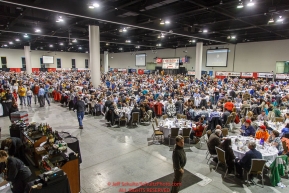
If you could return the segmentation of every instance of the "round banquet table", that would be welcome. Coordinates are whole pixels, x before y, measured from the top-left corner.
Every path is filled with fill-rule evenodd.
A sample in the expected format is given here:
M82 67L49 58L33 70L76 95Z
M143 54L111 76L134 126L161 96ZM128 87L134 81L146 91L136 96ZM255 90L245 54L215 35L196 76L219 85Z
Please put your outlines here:
M163 132L165 138L169 138L168 137L171 133L171 128L179 128L179 134L183 134L182 133L183 128L190 128L197 126L194 124L192 124L192 122L188 120L182 119L178 119L177 123L174 122L177 120L173 119L167 119L159 122L159 130Z
M245 151L240 148L237 147L240 146L245 146L243 145L247 143L246 142L255 140L251 137L237 136L230 136L230 137L232 141L232 147L234 155L240 159L242 159L247 151L249 151L249 149L247 147ZM278 151L276 147L271 146L265 143L264 147L261 146L259 140L256 140L256 150L258 150L262 155L263 159L264 159L267 161L273 162L278 155ZM242 143L237 146L235 143L235 139L238 138L240 141ZM246 147L248 146L246 145L245 145Z

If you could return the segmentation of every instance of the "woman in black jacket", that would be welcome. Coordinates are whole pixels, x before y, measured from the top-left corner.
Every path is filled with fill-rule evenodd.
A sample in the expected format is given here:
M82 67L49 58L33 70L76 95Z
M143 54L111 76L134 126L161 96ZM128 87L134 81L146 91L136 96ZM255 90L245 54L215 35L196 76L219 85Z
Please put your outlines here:
M0 150L0 163L5 163L6 167L5 173L6 171L6 173L4 181L0 183L0 187L5 185L9 182L11 182L11 189L13 193L23 193L25 192L25 188L30 179L31 173L30 169L24 165L22 161L14 157L9 157L6 151Z
M231 139L225 139L223 143L220 144L220 148L225 151L225 155L226 163L228 167L228 173L232 173L230 172L234 171L234 162L235 156L232 149L231 144Z

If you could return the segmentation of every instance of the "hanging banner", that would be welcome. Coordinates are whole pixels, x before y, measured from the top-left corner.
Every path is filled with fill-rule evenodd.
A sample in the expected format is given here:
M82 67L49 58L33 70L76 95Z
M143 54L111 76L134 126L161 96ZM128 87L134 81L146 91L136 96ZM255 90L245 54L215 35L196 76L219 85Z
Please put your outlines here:
M258 74L258 78L273 78L274 75L271 73L256 73Z
M276 74L276 79L281 79L286 80L284 79L288 80L289 79L289 75L287 74Z
M246 72L242 72L241 75L242 78L253 78L253 73Z
M122 68L118 68L118 72L126 72L127 70L128 69Z
M162 68L165 69L179 69L179 67L180 59L178 58L166 58L168 59L163 59L163 61Z
M162 58L157 58L156 61L156 63L162 63Z
M151 71L149 70L144 70L144 74L150 74Z
M136 71L136 69L128 69L128 73L135 73Z
M194 75L195 75L195 71L187 71L187 75L191 76Z
M228 72L228 76L240 76L242 74L239 72Z
M228 72L216 72L216 76L228 76Z

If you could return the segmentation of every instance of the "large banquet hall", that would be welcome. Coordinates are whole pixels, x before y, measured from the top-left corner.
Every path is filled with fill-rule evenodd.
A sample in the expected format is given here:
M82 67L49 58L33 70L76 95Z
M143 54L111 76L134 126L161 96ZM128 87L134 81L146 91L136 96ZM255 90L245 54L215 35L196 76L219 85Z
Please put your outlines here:
M114 193L119 192L226 193L289 192L289 56L289 1L279 0L91 0L0 0L0 193Z

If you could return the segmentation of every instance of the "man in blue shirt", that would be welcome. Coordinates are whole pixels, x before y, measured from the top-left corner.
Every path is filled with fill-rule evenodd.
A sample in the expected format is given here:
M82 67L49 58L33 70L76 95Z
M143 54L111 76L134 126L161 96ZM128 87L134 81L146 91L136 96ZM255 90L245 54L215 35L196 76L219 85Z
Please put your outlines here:
M255 134L256 131L255 130L251 125L251 119L250 121L249 119L245 121L245 126L244 124L240 130L241 134L244 136L253 136L254 138Z
M45 96L45 91L43 87L43 85L41 85L38 93L38 99L40 106L40 107L44 107L45 105L45 101L44 94Z

